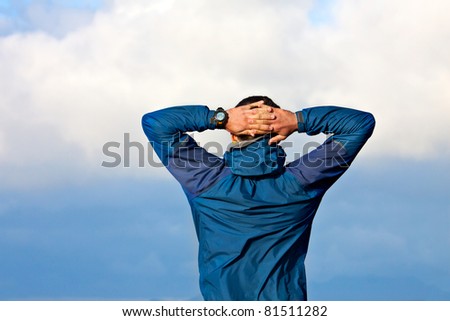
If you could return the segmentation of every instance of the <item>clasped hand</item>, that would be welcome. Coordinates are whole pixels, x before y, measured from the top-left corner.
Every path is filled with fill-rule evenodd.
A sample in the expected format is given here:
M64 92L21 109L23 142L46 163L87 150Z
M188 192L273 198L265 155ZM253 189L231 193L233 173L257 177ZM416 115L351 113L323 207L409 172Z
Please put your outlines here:
M228 116L229 117L226 126L226 130L237 137L245 135L248 136L252 136L270 133L274 133L268 144L278 143L286 138L291 134L296 131L298 126L296 116L293 112L279 108L275 108L265 105L263 100L258 102L233 108L227 110Z

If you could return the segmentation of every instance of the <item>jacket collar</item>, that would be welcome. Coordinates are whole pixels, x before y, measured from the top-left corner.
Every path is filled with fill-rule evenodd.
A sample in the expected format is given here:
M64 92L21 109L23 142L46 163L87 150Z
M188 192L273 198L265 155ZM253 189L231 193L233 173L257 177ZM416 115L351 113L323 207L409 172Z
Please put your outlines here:
M271 137L270 134L255 138L252 140L235 143L232 144L224 155L225 163L231 170L234 174L241 176L260 176L280 173L284 170L284 166L286 154L282 148L278 145L274 145L270 146L268 143Z

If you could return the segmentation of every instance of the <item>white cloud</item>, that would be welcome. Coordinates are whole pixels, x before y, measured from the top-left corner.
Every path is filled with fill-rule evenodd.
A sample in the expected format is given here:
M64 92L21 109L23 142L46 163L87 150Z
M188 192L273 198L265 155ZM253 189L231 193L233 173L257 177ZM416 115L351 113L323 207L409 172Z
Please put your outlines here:
M96 172L104 158L100 151L104 143L111 140L122 141L124 131L146 143L140 127L140 117L145 112L166 106L180 104L200 104L232 106L243 96L262 93L271 96L283 106L293 110L306 106L324 104L345 105L374 112L378 122L374 137L363 155L398 154L405 157L426 158L449 148L443 134L448 125L450 114L447 104L450 97L449 46L446 40L449 23L446 15L450 6L446 1L425 2L418 0L362 2L350 0L335 1L330 10L331 23L315 24L308 20L308 10L313 7L313 1L178 1L134 1L115 1L107 10L99 11L82 26L70 22L63 38L56 38L43 31L24 34L17 33L0 39L0 84L1 138L0 161L7 166L27 158L28 148L16 148L18 143L24 144L34 138L40 139L38 165L49 168L48 175L64 161L66 166L84 163L90 173ZM207 133L205 137L216 137L215 133ZM226 135L219 134L225 145ZM76 17L66 10L64 15Z

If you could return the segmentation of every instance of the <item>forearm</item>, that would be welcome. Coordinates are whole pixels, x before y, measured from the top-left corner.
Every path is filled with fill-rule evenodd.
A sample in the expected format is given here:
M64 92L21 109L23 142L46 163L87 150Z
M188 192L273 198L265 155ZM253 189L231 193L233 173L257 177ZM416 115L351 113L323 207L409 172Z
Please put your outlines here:
M373 115L369 113L353 109L343 107L331 106L321 106L319 107L306 108L299 112L297 112L299 121L298 128L298 132L305 132L309 135L314 135L319 133L323 133L327 134L331 133L336 135L358 133L368 135L370 136L373 130L375 122Z
M146 114L142 117L142 127L149 141L154 142L164 139L165 140L169 137L181 133L196 131L200 132L209 129L214 129L214 124L211 123L210 120L214 113L207 106L197 105L188 105L184 106L170 107Z
M323 106L304 109L297 113L299 121L298 124L298 131L307 133L309 135L314 135L320 133L329 134L333 134L332 139L341 143L350 153L356 153L364 144L372 134L375 124L375 120L372 114L354 109L334 106Z
M183 142L183 146L197 146L196 142L185 133L192 131L203 131L210 128L213 129L215 125L210 123L210 117L215 113L207 108L209 107L198 105L183 106L171 107L145 114L142 118L142 126L145 133L154 150L164 164L167 165L169 159L177 148L180 147L179 143Z

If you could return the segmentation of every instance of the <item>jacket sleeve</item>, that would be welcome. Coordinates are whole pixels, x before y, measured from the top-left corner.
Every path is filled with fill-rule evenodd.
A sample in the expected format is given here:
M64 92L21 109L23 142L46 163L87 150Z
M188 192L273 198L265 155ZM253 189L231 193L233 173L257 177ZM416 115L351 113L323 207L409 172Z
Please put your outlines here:
M310 135L315 135L320 133L331 134L322 145L307 154L287 165L288 170L297 177L306 188L308 190L315 193L322 194L345 172L363 146L372 134L375 126L375 120L372 114L365 112L353 109L334 106L324 106L305 109L296 113L298 122L298 132L304 132Z
M183 106L171 107L145 114L142 119L142 123L143 129L156 154L169 171L180 182L189 199L194 197L209 187L220 178L220 174L224 168L224 163L222 159L214 155L207 152L204 148L200 147L194 139L186 133L194 131L201 132L208 129L215 129L215 125L209 122L214 113L205 106L193 105L188 106Z

